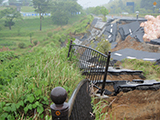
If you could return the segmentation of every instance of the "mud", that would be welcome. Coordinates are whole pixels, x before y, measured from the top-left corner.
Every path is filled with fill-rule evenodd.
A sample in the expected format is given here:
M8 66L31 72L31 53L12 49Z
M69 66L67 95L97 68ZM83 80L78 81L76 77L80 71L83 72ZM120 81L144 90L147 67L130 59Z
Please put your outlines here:
M116 39L118 43L117 43L116 47L111 50L113 52L117 51L122 49L129 48L142 51L155 52L156 52L160 53L160 46L159 45L155 45L147 43L143 42L145 43L141 43L139 42L134 38L133 38L130 36L128 36L124 41L120 40L122 39L118 37Z
M101 107L103 107L102 112L102 113L106 113L108 114L104 116L102 120L160 120L160 90L154 91L156 90L132 90L134 91L125 92L121 92L115 96L109 96L109 98L105 99L106 101L101 104ZM121 75L122 78L125 78L131 81L132 80L136 78L136 79L140 79L141 78L137 76L127 75ZM105 86L105 90L106 89L113 92L114 90L114 89L112 85L107 85L109 86ZM120 80L119 77L120 76L114 76L114 80ZM99 101L99 99L95 99L94 104L98 103ZM97 91L99 90L95 89L93 90ZM97 86L100 87L101 89L101 86Z
M125 92L121 92L115 96L110 96L104 100L102 100L101 106L102 110L101 113L106 113L103 115L103 119L100 120L160 120L160 90L154 91L156 90L132 90L134 91ZM137 50L152 52L160 52L160 46L143 43L138 42L136 39L129 36L123 41L122 41L120 36L118 36L116 42L118 43L116 47L110 51L112 52L127 48L129 48ZM114 75L108 74L107 79L108 80L127 80L131 81L134 79L145 79L143 76L139 75L130 75L126 74ZM106 85L105 88L106 89L113 92L114 90L113 86L111 85ZM100 100L99 98L94 98L94 104L96 105ZM94 87L92 92L93 94L97 92L99 90L95 88ZM100 88L102 87L100 86L96 85ZM103 78L102 76L101 81ZM98 74L97 77L99 77ZM96 79L91 79L94 80Z
M121 80L119 81L123 80L132 81L134 79L140 79L144 80L146 78L141 74L136 74L138 75L134 74L136 75L131 74L127 74L123 73L123 74L116 75L110 74L108 74L106 80ZM104 77L100 75L95 75L93 76L87 76L86 78L90 79L91 81L98 80L103 80Z
M2 48L0 48L0 52L7 51L12 51L7 47L2 46L4 47Z
M108 114L106 117L106 119L111 119L110 115L112 115L112 118L118 120L125 120L123 119L130 120L160 120L160 90L156 91L148 90L142 91L144 90L135 90L133 91L132 91L125 93L122 92L118 94L118 95L114 97L111 97L107 100L110 104L112 101L112 103L107 109L107 107L101 112L108 112Z
M139 42L135 39L130 36L128 36L124 41L120 40L117 45L113 50L112 48L112 52L127 48L132 48L132 49L145 51L144 44L145 43L141 43Z
M103 108L101 112L101 113L105 113L105 117L104 115L102 120L160 120L160 90L154 91L156 90L132 90L134 91L125 92L121 92L115 96L111 95L107 95L110 97L103 100L102 99L101 107ZM126 74L122 74L117 76L116 75L112 75L112 78L109 74L107 78L107 79L112 80L127 80L131 81L134 79L141 79L141 76L139 75L132 75ZM106 85L105 88L106 89L112 92L114 91L113 85ZM100 100L99 98L95 98L94 100L94 104L97 104ZM94 93L95 93L99 90L95 88L94 89ZM100 88L103 87L100 85L96 85ZM106 114L107 112L107 116Z

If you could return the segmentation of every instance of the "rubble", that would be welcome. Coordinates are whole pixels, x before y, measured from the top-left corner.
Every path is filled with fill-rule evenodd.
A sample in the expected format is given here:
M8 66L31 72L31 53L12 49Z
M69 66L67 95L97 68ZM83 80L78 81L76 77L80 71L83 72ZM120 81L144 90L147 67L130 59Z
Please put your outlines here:
M150 42L151 40L158 39L160 38L160 15L156 17L156 18L150 15L146 15L145 18L146 19L148 20L145 22L143 22L139 25L142 27L144 27L144 31L145 33L143 37L143 40L146 42Z

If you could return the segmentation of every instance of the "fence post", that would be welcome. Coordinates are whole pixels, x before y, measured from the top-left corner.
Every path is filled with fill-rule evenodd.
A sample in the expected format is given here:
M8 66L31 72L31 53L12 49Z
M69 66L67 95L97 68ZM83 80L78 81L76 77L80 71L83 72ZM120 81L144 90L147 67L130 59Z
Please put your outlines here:
M71 56L70 55L70 53L72 45L72 40L71 40L69 48L68 55L67 57Z
M111 52L109 52L107 59L107 64L106 65L104 77L101 91L101 96L103 94L106 80L107 76L108 69L110 60Z
M65 101L67 97L67 93L65 89L61 87L58 87L54 88L51 92L51 96L50 96L52 100L55 104L53 104L49 107L51 108L52 120L68 120L69 105Z

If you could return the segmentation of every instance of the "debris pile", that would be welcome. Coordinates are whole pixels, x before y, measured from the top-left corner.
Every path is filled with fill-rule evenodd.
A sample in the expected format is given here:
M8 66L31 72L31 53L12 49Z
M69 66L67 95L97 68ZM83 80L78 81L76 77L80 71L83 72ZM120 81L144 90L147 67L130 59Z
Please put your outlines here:
M118 42L116 46L114 46L116 47L112 49L112 52L114 52L122 49L129 48L137 50L140 50L145 51L144 44L144 43L139 42L134 38L130 36L127 36L125 40L123 42L122 40Z
M143 40L146 42L150 42L150 40L152 40L160 38L160 15L155 18L155 17L150 15L146 15L145 18L146 19L148 20L145 22L143 22L139 25L142 27L144 27L144 31L145 33L143 37Z

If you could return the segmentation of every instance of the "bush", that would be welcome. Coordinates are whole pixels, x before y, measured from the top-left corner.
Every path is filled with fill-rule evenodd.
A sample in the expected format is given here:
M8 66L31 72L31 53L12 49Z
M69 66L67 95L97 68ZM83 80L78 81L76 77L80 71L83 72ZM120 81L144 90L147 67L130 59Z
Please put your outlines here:
M4 28L2 27L4 26L0 25L0 31Z
M47 35L47 36L51 38L53 34L52 32L48 32Z
M23 117L25 119L29 118L32 119L35 119L30 117L34 116L33 112L36 108L36 114L37 120L42 120L43 116L49 114L49 108L51 101L49 97L51 90L52 89L57 86L63 86L66 90L68 94L69 98L70 97L77 84L84 78L80 73L79 68L75 67L75 63L68 62L67 57L66 59L67 54L66 50L68 50L68 48L53 48L49 46L51 45L47 45L47 46L43 48L39 47L40 48L36 47L34 51L25 55L20 57L20 58L6 63L0 66L0 81L2 78L2 80L7 82L11 82L11 83L4 86L0 85L1 86L3 91L1 91L0 98L0 116L1 120L5 120L6 119L11 120L15 120Z
M38 43L38 41L34 41L34 45L37 45Z
M19 42L18 47L22 49L26 47L25 43L20 43Z
M102 53L107 55L110 50L111 52L111 45L108 40L107 41L103 35L102 37L98 38L97 36L95 40L98 41L99 41L97 45L98 46L94 45L96 44L92 42L93 43L91 43L93 48L96 46L96 48L95 49Z

